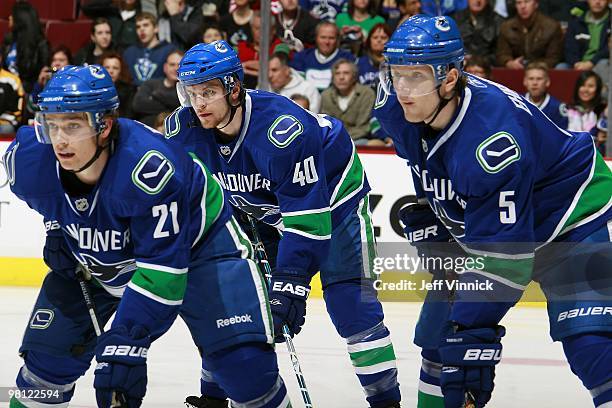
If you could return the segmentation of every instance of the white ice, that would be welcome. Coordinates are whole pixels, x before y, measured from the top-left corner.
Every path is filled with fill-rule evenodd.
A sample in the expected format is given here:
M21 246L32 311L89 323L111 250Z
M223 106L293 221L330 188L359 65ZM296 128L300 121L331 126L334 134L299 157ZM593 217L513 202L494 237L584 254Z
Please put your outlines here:
M545 308L514 308L503 321L508 333L504 339L504 358L497 368L496 386L493 398L487 407L500 408L533 407L541 408L588 407L593 406L589 394L570 370L565 361L561 345L552 342L548 335L548 325ZM323 300L311 299L308 304L307 322L303 330L294 341L315 408L346 408L366 407L365 399L348 358L343 340L337 335L326 313ZM199 357L183 322L178 320L168 333L151 346L148 363L149 383L143 407L182 407L185 395L199 394ZM16 373L22 362L17 353L23 331L38 291L33 288L17 288L1 287L0 295L0 387L13 386ZM391 333L398 361L399 378L403 399L402 407L415 407L416 401L420 357L419 350L411 343L420 305L415 303L384 303L385 322ZM294 408L304 407L285 347L282 343L277 347L281 372L288 386ZM95 397L93 389L93 368L79 380L71 407L95 407ZM7 403L0 402L0 407L8 407Z

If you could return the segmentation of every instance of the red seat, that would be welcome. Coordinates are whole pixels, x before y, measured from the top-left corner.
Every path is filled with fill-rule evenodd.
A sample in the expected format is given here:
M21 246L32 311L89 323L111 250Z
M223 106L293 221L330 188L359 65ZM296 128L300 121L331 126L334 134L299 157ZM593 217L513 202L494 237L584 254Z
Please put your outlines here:
M1 0L0 3L0 19L8 19L8 18L11 14L13 5L17 1L15 0Z
M549 91L553 96L566 103L572 103L574 86L581 71L573 70L557 70L553 69L548 72L551 80L551 85ZM508 87L522 94L526 94L526 90L523 84L524 70L514 70L503 68L492 68L492 74L493 80Z
M76 17L76 0L56 0L52 1L48 0L28 0L37 11L40 19L53 20L74 20Z
M48 21L46 27L46 36L52 47L64 44L74 53L87 44L90 39L90 35L92 23L92 20L78 20L70 22L60 21Z
M4 38L4 36L9 32L8 21L9 20L0 19L0 43L1 45Z

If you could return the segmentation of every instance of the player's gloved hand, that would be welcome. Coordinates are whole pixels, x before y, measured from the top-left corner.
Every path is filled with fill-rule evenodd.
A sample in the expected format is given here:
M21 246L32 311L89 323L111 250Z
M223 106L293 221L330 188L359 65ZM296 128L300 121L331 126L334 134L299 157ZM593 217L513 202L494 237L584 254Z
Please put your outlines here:
M403 227L406 238L417 250L420 257L427 257L465 256L465 252L461 249L447 229L438 219L428 204L410 203L401 208L398 212L399 220Z
M439 350L440 355L443 366L440 379L446 408L463 408L467 392L472 397L477 408L484 407L490 399L494 387L495 365L500 362L502 350L501 339L505 334L505 328L499 325L495 328L480 328L461 330L447 337Z
M306 307L306 300L310 292L309 282L307 278L294 275L279 273L274 273L271 280L269 288L269 294L270 306L274 324L275 338L275 342L284 342L284 338L282 334L282 325L287 324L292 335L298 334L305 321Z
M60 231L60 234L49 233L48 232L43 250L43 256L45 264L52 270L65 276L71 278L75 278L75 272L78 264L71 252L63 236Z
M94 388L96 389L96 396L98 407L107 408L111 406L114 391L124 397L128 408L140 407L146 391L147 381L147 371L146 360L151 341L149 334L142 326L134 326L129 333L125 326L118 326L100 335L95 351L96 359L98 363L95 370Z

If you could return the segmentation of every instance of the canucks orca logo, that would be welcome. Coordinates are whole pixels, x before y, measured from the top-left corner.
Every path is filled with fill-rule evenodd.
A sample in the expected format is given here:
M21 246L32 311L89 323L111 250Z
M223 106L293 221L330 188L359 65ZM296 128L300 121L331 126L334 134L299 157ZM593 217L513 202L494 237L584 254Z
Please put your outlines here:
M132 179L135 185L148 194L152 195L156 194L162 190L174 173L174 167L171 162L167 159L158 151L152 150L146 153L135 167L132 173Z
M268 131L268 138L274 145L280 148L285 148L303 132L304 128L302 124L298 119L291 115L281 115L273 122Z
M438 200L434 200L434 209L436 214L444 225L455 238L461 238L465 236L465 226L464 222L456 220L450 217L446 211L440 204Z
M239 195L232 195L229 199L230 203L258 220L262 220L264 218L268 216L275 215L280 213L280 207L267 204L257 204L251 203L243 197Z
M106 283L111 281L121 275L132 272L136 270L136 264L134 259L130 259L118 262L118 263L105 264L92 256L88 254L81 254L82 259L85 261L86 265L92 276L96 277L99 280Z

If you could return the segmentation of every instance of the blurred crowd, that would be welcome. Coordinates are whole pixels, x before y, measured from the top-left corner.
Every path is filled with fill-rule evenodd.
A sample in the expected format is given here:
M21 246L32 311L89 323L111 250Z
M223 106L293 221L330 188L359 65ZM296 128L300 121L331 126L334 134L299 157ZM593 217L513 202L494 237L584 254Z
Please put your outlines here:
M272 91L284 95L314 112L329 114L342 120L357 145L392 145L372 116L383 49L395 28L415 14L452 15L459 25L466 49L465 71L491 80L492 66L516 71L522 76L527 99L539 107L561 128L590 132L602 150L607 132L606 96L609 65L610 3L606 0L273 0L269 50L268 77ZM177 68L184 51L196 43L226 39L237 51L244 67L246 87L254 88L258 86L261 19L258 0L76 0L76 16L92 21L89 42L74 54L66 45L48 43L36 9L26 1L18 0L12 8L0 55L0 133L11 133L34 116L38 95L54 72L68 64L101 64L109 71L120 95L120 115L138 120L158 129L162 127L164 118L180 105L175 90ZM572 100L562 103L549 93L551 69L580 71L575 84Z

